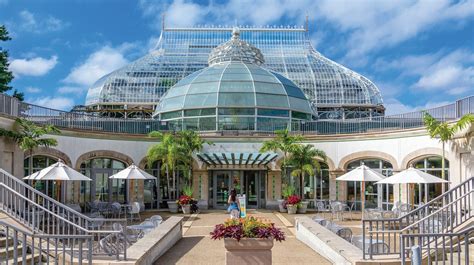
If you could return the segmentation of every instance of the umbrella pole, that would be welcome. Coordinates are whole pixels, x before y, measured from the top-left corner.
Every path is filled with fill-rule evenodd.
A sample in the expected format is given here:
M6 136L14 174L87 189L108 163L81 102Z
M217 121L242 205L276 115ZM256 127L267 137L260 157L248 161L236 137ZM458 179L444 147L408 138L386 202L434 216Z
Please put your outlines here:
M361 208L362 214L364 213L365 205L365 183L363 180L361 183Z
M422 204L422 186L420 182L419 184L419 190L418 194L419 198L419 208Z

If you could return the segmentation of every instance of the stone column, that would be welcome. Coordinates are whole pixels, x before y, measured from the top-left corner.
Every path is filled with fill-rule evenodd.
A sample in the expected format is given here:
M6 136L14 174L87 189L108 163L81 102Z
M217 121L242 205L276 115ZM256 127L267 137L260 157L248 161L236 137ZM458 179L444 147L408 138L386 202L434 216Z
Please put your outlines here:
M208 199L209 183L208 185L209 174L207 170L194 170L192 174L193 176L193 197L197 199L198 201L198 206L203 209L207 209L208 207Z
M340 170L329 171L329 175L330 187L329 186L330 194L330 200L340 200L344 201L347 200L347 182L343 181L336 181L336 178L341 175L345 173L344 171Z

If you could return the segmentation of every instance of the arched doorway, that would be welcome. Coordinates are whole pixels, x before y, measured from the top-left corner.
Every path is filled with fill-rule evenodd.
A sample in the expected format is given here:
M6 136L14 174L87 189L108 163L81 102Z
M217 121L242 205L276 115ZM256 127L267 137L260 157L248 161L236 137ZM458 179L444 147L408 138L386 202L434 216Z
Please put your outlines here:
M50 156L44 155L33 155L24 159L24 176L28 176L45 168L50 166L58 161L58 158ZM54 192L56 189L56 185L57 185L56 181L50 180L46 181L33 181L29 183L32 186L37 190L49 196L49 197L56 198L57 196Z
M128 185L126 180L109 179L110 176L129 166L124 162L112 158L100 157L83 161L80 165L80 172L92 179L92 181L81 183L80 202L83 203L97 200L101 201L112 202L126 203L128 195Z
M410 164L414 167L429 174L436 176L441 178L442 174L442 156L429 156L427 157L421 158L413 160ZM428 201L442 194L442 184L428 184ZM421 195L421 199L424 200L425 189L424 185L421 185L421 192L419 185L414 185L414 202L420 202L420 193ZM449 161L445 158L445 177L449 182ZM449 190L448 184L443 184L447 187L444 189Z
M373 182L367 182L365 187L366 195L366 207L371 208L377 207L379 203L378 198L380 197L377 195L381 194L381 200L382 206L386 209L390 209L393 203L393 185L388 185L388 184L381 186L382 190L378 191L378 185ZM385 160L378 158L366 158L353 161L347 164L346 171L350 171L363 164L368 167L378 172L387 177L393 175L393 167L391 163ZM361 200L360 187L361 183L353 182L347 182L347 200L356 202L356 209L360 209L361 204Z
M147 172L156 177L156 180L144 180L144 203L146 209L150 209L165 208L166 201L163 204L163 195L168 196L168 185L160 185L163 180L162 176L166 177L161 171L160 165L160 161L156 161L150 166L146 163L142 163L144 164L144 168ZM165 199L170 199L166 197Z

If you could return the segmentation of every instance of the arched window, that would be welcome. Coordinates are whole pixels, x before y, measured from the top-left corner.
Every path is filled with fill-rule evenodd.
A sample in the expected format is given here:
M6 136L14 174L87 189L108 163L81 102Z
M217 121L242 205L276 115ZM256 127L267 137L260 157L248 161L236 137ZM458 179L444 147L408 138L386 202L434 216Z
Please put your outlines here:
M160 167L160 161L155 161L150 168L147 163L145 166L145 170L149 173L157 178L156 180L144 180L144 201L146 209L155 208L163 208L159 205L162 200L158 195L168 194L166 185L159 185L162 183L166 183L166 176L161 172ZM158 194L158 187L160 188L160 192ZM161 179L161 176L164 176L164 179ZM166 193L163 192L166 191Z
M25 176L30 175L47 167L57 162L59 160L54 157L42 155L34 155L24 159L24 172ZM52 181L35 181L28 183L36 189L41 192L46 194L51 197L56 198L57 196L53 194L56 189L56 182L51 180Z
M442 174L442 160L441 156L430 156L423 158L414 160L411 164L416 168L427 173L441 178ZM429 195L428 201L442 194L442 184L428 184L428 197ZM420 198L419 197L420 193L419 188L420 185L415 185L414 196L415 196L414 201L418 202ZM449 161L445 158L445 177L449 182ZM422 199L424 199L425 189L424 185L421 185L421 191ZM448 190L448 184L446 184L446 190Z
M393 167L391 163L387 161L381 159L375 158L369 158L367 159L362 159L350 162L347 166L346 170L349 171L356 168L363 164L368 167L374 170L379 172L383 175L387 177L393 175ZM377 207L378 203L377 201L378 195L378 188L375 182L366 182L365 185L366 196L365 199L366 203L366 207ZM360 187L361 183L353 182L347 182L347 201L356 201L356 208L360 210L361 196L360 191ZM382 195L382 205L388 210L393 202L393 185L387 185L382 186L383 190L381 191Z
M124 162L110 158L94 158L83 162L80 166L80 169L82 173L92 179L92 181L86 182L81 182L81 196L80 201L85 202L97 200L102 201L109 201L113 202L116 201L120 203L127 203L128 187L126 180L109 179L110 176L126 168L127 166Z

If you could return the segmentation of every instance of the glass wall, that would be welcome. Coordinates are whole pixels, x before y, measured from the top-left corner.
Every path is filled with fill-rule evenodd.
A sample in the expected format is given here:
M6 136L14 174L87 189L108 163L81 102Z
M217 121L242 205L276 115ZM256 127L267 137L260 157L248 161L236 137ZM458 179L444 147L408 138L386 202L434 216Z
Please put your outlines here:
M412 165L416 168L427 173L441 178L442 174L442 160L441 156L432 156L424 158L413 161ZM428 201L442 194L442 184L428 184ZM414 197L415 195L414 202L420 202L419 193L420 185L414 185ZM445 158L445 177L449 182L449 161ZM423 202L425 199L424 195L425 193L425 186L421 184L421 198ZM445 190L448 190L450 184L445 184L446 186Z
M58 160L57 158L43 155L37 155L28 157L24 161L24 172L25 176L30 175L47 167L57 162ZM29 184L39 191L46 194L51 197L55 198L58 196L54 193L56 189L56 181L34 181Z
M346 170L350 171L363 164L368 167L379 172L383 175L387 177L393 175L393 166L387 161L381 159L375 158L371 158L367 159L363 159L354 161L349 163ZM365 200L367 208L373 208L377 207L378 189L378 185L375 184L375 182L365 182ZM360 210L361 197L360 190L361 186L361 182L347 182L347 201L356 201L356 208ZM382 204L385 209L391 209L394 200L393 195L393 185L386 184L382 186Z
M89 182L81 182L80 203L95 201L96 200L101 201L125 203L127 202L128 194L128 184L126 180L109 179L110 176L126 168L127 166L124 162L110 158L94 158L83 162L80 166L81 173L82 173L93 180Z
M316 170L315 177L316 186L315 193L315 199L320 200L329 200L329 169L327 164L325 163L320 163L321 165L321 169L318 173Z

